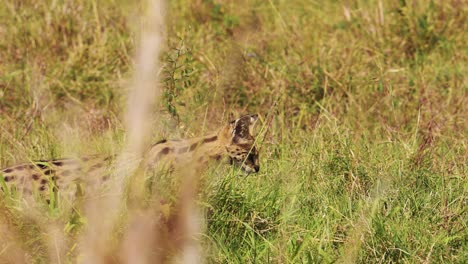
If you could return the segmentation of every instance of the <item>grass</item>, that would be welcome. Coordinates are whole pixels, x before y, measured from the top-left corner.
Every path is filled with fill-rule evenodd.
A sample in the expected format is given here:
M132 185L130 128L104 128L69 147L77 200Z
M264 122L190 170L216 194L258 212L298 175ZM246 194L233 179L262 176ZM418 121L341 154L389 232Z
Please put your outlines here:
M200 239L205 260L210 263L382 263L463 263L468 260L467 205L467 86L466 5L461 1L303 1L248 1L178 0L169 2L166 20L166 47L160 59L163 63L161 74L162 95L160 104L154 110L160 119L154 120L152 138L196 136L217 128L230 114L261 113L261 121L257 127L261 161L261 173L246 177L226 166L214 167L203 177L197 203L203 213L205 231ZM2 167L30 159L56 158L72 154L119 152L125 138L123 116L126 84L130 78L137 37L135 31L141 6L122 1L7 1L0 8L0 163ZM59 207L45 208L45 217L21 217L23 211L2 204L1 233L0 255L14 262L25 252L33 263L48 263L52 259L46 233L51 224L64 232L69 247L63 249L66 262L77 262L76 243L86 219L78 214L71 216Z

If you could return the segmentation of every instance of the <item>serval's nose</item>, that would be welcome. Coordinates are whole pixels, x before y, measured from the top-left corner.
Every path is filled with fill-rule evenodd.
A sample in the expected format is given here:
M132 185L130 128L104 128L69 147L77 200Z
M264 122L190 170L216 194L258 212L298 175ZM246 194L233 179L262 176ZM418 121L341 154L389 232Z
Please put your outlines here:
M257 173L258 173L260 168L259 169L259 165L254 165L254 172Z

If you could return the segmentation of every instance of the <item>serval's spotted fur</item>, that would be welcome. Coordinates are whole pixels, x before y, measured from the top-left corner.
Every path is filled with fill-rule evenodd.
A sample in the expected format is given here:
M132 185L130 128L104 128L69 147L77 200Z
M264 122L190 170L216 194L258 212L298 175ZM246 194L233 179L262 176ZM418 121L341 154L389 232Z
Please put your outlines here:
M172 168L188 162L196 162L199 168L204 166L211 160L219 161L227 158L231 164L237 164L247 173L259 171L259 160L252 129L258 117L257 115L246 115L222 127L219 131L203 137L181 140L162 140L152 145L147 152L143 160L145 169L153 169L161 164ZM95 186L107 181L111 176L110 166L115 156L106 156L96 155L79 158L68 158L52 160L44 160L19 164L0 170L0 186L2 190L6 187L10 190L14 187L18 193L25 195L37 193L47 197L58 190L69 190L73 188L76 192L76 186L83 184L85 188L90 185Z

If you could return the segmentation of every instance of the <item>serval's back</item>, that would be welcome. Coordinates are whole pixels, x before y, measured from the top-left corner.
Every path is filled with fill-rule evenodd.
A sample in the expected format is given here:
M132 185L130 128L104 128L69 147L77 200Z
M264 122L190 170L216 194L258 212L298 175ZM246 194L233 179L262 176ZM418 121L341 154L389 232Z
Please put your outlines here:
M178 140L162 140L150 146L140 164L145 170L157 170L162 166L171 169L186 165L190 162L195 162L198 168L206 167L210 161L220 161L225 160L240 166L247 173L259 171L259 161L253 133L253 127L258 117L257 115L246 115L223 126L219 131L197 138ZM3 176L0 180L2 190L6 187L9 191L13 189L23 195L38 194L46 198L53 193L66 193L74 195L78 187L82 185L86 188L99 186L109 180L112 174L112 166L115 156L94 155L77 158L67 158L51 160L43 160L18 164L5 168L0 171Z

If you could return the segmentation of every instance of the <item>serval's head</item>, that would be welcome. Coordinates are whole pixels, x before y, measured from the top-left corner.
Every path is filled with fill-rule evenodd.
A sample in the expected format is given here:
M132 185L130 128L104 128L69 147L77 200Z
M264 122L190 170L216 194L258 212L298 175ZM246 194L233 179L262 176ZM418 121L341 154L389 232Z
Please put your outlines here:
M259 165L259 158L257 150L255 146L255 139L253 135L253 127L258 118L258 115L247 115L243 116L238 119L231 121L229 125L229 133L230 139L228 144L226 147L231 163L238 165L248 174L252 172L258 172L260 168Z

